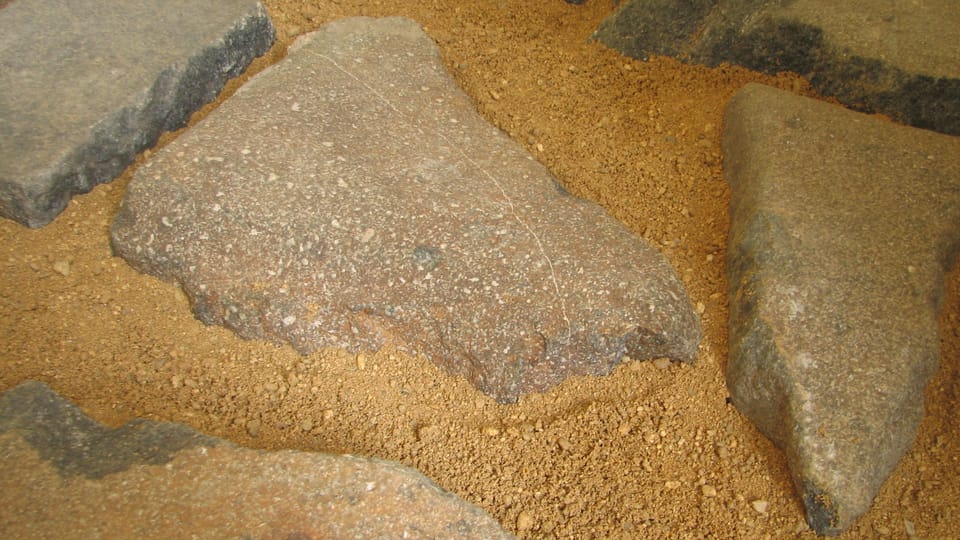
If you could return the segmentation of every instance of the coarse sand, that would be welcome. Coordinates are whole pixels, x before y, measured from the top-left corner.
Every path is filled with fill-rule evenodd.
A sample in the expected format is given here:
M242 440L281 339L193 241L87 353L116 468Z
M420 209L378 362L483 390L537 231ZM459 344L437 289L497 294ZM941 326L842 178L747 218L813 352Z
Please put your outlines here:
M782 454L726 401L727 307L724 267L729 198L719 145L724 105L737 89L753 80L813 96L807 81L790 73L771 77L737 67L706 68L657 57L645 62L626 58L587 39L599 22L616 8L613 0L591 0L580 6L561 1L395 0L266 0L279 34L275 47L190 121L198 122L250 76L279 60L295 37L339 17L402 15L418 21L439 45L445 65L485 118L525 146L574 194L598 202L629 228L662 250L677 269L703 319L705 335L696 365L628 361L606 378L573 378L546 393L526 396L516 405L500 405L424 360L389 350L355 356L333 349L302 357L289 347L241 340L225 329L205 326L192 317L188 301L176 286L135 272L111 253L108 230L130 178L149 151L115 181L76 198L53 223L36 231L0 219L0 391L29 379L42 380L97 419L114 426L136 417L182 422L206 433L253 448L282 448L376 456L416 467L443 487L482 507L522 538L811 538ZM953 413L958 407L960 340L960 271L949 275L943 316L941 368L926 391L927 412L914 445L881 490L873 506L842 538L952 538L960 528L960 427ZM161 146L176 138L175 133L163 136Z

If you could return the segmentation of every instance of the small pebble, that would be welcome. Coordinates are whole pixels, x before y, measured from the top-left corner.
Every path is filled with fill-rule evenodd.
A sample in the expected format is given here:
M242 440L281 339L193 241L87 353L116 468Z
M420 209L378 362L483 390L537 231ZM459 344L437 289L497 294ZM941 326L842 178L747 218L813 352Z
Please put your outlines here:
M673 490L678 488L681 484L681 482L673 480L669 480L671 481L666 481L664 485L669 490Z
M717 492L716 488L708 484L704 484L706 485L701 486L701 490L702 494L706 497L713 497L717 496Z
M534 520L532 515L526 511L521 511L517 518L517 529L521 531L527 531L532 529L534 524Z
M765 514L768 508L769 504L766 500L759 499L751 502L751 505L755 511L761 514Z
M58 273L65 277L69 275L71 270L70 266L70 262L66 260L60 260L53 263L53 270Z
M883 536L890 536L891 530L887 527L883 525L878 524L874 524L874 528L878 535Z
M661 369L667 369L670 365L670 360L666 358L659 358L654 360L653 359L653 364L656 368Z
M248 434L252 437L257 437L260 431L261 423L259 419L252 419L246 422L246 427Z
M301 430L305 432L310 432L313 428L313 420L309 418L308 418L301 421L300 426Z
M366 366L366 360L365 355L361 354L358 354L356 358L356 365L359 370L364 370Z
M483 428L483 433L488 436L492 437L496 437L500 434L500 430L497 428L492 426L488 426Z
M564 451L570 451L573 447L573 445L568 439L564 438L560 438L557 442L558 446Z

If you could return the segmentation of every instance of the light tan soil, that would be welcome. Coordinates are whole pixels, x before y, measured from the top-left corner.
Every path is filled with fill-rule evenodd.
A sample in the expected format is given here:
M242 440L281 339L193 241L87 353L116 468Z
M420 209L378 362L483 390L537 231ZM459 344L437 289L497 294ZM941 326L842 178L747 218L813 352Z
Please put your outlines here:
M257 448L287 448L378 456L417 467L445 488L481 506L523 538L810 538L781 453L725 401L726 303L724 264L729 193L723 178L719 145L723 109L730 96L747 81L761 81L809 95L808 83L795 76L766 77L734 66L709 69L658 57L646 62L627 59L586 38L615 5L609 0L591 0L579 7L556 0L521 1L435 0L266 1L278 30L278 45L244 77L279 59L294 37L332 19L350 15L404 15L419 21L439 44L446 66L485 116L540 158L572 193L601 203L628 227L661 248L681 274L703 316L705 337L696 366L630 362L603 378L575 378L542 395L530 395L515 405L498 405L464 382L445 375L426 360L388 351L356 357L333 349L302 358L289 347L241 340L222 328L206 327L193 318L186 298L175 286L139 274L110 253L108 229L136 163L117 180L77 198L53 224L36 231L0 220L0 391L30 378L44 381L98 419L114 426L135 417L183 422L209 434ZM914 446L880 492L873 507L845 538L906 537L911 529L924 538L955 538L960 525L958 387L960 271L949 278L946 311L941 320L942 368L925 393L928 411ZM769 504L762 514L751 503L760 500Z

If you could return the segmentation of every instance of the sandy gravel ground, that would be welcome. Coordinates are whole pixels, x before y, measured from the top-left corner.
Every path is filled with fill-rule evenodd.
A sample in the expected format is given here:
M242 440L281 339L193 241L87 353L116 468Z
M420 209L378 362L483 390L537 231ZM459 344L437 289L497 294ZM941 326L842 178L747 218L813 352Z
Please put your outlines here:
M574 378L545 394L528 396L515 405L499 405L423 359L388 350L357 356L331 349L302 358L289 347L241 340L224 329L204 326L192 317L186 297L173 285L136 273L110 252L108 229L136 163L117 180L77 198L53 224L36 231L0 220L0 391L32 378L45 382L99 420L115 425L135 417L177 421L252 448L287 448L378 456L417 467L445 488L485 508L523 538L811 538L781 454L727 403L723 374L727 354L725 256L729 192L723 178L719 143L724 103L745 82L760 81L811 96L806 80L787 74L771 78L736 67L703 68L660 57L644 62L627 59L586 39L615 5L609 0L591 0L579 7L561 1L393 0L267 0L280 39L272 51L253 65L244 78L282 57L293 38L335 18L352 15L403 15L416 19L439 44L446 66L483 115L543 161L570 192L598 202L635 232L658 246L678 269L703 319L705 337L696 366L630 361L605 378ZM926 391L927 414L914 446L881 491L873 507L844 538L951 538L960 527L958 388L960 345L960 272L948 278L947 308L941 320L942 367ZM242 80L230 83L221 100L233 93ZM193 117L194 123L215 107L216 102Z

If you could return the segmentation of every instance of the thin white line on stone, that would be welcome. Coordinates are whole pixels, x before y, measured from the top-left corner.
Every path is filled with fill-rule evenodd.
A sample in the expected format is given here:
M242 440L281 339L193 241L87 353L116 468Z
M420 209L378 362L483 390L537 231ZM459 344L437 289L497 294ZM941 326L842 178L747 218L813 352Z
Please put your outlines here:
M511 212L516 220L523 226L534 239L541 254L548 264L555 293L560 302L562 315L567 325L567 339L571 337L572 327L566 310L565 301L560 289L553 262L546 252L541 239L528 223L521 218L517 211L513 201L509 196L501 184L494 176L468 156L460 147L456 145L440 132L435 132L439 137L452 147L470 164L494 183L507 202ZM394 111L404 120L418 130L423 130L420 126L400 110L386 97L358 76L344 68L331 57L324 55L317 55L330 62L334 67L359 83Z

